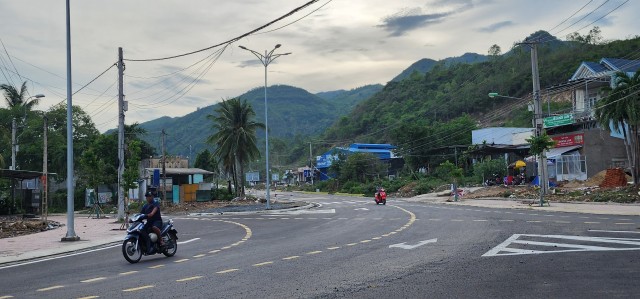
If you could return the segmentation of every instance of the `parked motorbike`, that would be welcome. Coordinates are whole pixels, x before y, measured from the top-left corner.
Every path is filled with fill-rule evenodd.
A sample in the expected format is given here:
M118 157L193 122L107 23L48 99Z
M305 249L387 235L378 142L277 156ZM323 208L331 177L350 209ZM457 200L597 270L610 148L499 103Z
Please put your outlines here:
M380 204L386 205L386 193L384 189L381 189L375 193L375 201L377 205Z
M484 183L487 186L503 185L503 179L500 175L496 174L494 174L492 178L487 179Z
M161 232L161 237L164 243L164 246L160 246L157 241L159 237L153 232L145 232L144 227L146 220L144 214L136 214L128 220L131 224L127 230L127 234L122 245L122 252L125 259L131 263L137 263L141 259L143 255L147 255L148 250L145 239L149 237L153 254L157 254L161 253L168 257L174 256L177 251L177 232L173 226L173 220L163 221Z

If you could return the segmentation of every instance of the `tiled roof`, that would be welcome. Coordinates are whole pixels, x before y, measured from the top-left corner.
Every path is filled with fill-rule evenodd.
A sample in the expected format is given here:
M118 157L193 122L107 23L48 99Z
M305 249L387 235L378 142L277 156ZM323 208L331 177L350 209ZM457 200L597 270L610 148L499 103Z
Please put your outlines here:
M640 60L632 60L613 58L604 58L599 62L612 68L612 70L616 71L629 72L633 73L637 72L640 68Z

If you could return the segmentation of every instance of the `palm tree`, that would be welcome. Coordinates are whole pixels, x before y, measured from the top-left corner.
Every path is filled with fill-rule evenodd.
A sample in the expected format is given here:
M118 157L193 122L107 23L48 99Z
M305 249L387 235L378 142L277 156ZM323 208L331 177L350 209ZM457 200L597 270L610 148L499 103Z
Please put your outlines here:
M617 73L614 77L612 87L603 88L602 90L608 95L599 101L595 111L596 117L601 125L606 128L610 128L610 123L617 130L623 134L627 156L631 169L634 184L638 185L640 178L640 141L639 137L640 113L640 70L630 77L625 73Z
M4 94L5 99L8 106L10 110L15 110L20 108L24 108L26 112L30 110L39 103L38 97L27 97L27 90L26 81L22 83L20 90L16 89L14 86L7 84L1 84L0 89Z
M244 167L248 161L254 160L260 156L256 141L256 129L261 128L265 128L265 125L254 121L255 113L253 109L248 103L237 98L224 100L215 111L218 115L209 115L206 117L214 122L213 128L217 131L213 135L209 136L207 142L217 146L213 156L217 156L222 163L225 170L231 175L235 185L235 194L240 197L244 197Z

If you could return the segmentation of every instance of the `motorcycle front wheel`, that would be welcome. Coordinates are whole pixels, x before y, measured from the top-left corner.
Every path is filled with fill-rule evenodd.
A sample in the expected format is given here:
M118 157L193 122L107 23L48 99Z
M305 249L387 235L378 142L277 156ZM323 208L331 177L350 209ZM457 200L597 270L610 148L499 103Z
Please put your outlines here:
M135 245L137 244L136 239L132 238L129 238L123 242L122 248L122 252L124 257L128 262L132 263L136 263L141 260L142 255L142 251L138 243L138 246Z
M164 250L163 253L166 257L170 257L175 255L177 251L177 241L173 234L169 232L168 237L168 241L165 245L167 248L167 249ZM167 247L172 247L170 248Z

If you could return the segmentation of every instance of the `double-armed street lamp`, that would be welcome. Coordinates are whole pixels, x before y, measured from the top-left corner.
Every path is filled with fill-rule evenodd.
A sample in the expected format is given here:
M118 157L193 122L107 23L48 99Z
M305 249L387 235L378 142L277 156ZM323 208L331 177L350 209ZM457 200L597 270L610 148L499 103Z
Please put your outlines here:
M250 52L257 57L264 67L264 95L265 117L265 125L266 163L266 209L271 209L270 202L270 182L269 159L269 150L268 127L268 120L267 97L267 69L269 64L279 57L282 56L292 54L290 53L274 54L275 50L281 47L281 44L277 44L272 50L268 52L265 49L264 55L256 51L247 48L243 46L238 46L242 49Z

